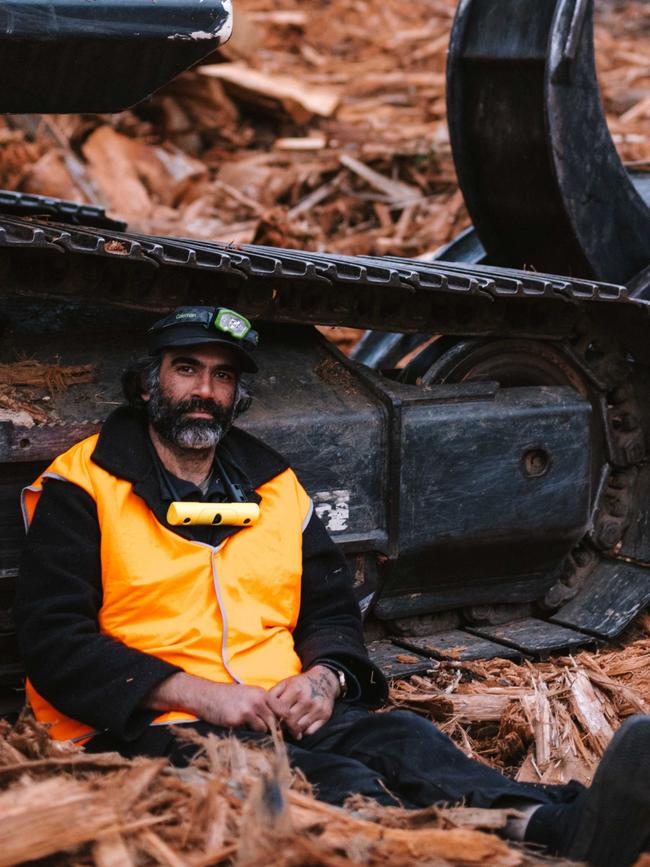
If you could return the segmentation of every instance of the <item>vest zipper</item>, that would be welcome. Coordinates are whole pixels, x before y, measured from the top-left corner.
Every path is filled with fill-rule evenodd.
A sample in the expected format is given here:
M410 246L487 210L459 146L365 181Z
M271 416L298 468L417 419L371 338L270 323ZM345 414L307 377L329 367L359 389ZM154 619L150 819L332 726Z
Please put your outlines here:
M230 668L227 657L227 642L228 624L227 617L220 591L218 575L216 565L216 556L218 552L227 540L224 540L219 546L211 549L211 565L214 585L218 603L222 618L222 645L221 650L223 663L226 670L230 675L234 681L241 684L243 682Z

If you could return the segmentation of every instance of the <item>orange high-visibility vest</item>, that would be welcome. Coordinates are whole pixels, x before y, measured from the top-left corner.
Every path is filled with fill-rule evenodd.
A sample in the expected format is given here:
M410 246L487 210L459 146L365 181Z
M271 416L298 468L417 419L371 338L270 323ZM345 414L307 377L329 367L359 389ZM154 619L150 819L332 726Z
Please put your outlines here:
M57 478L78 485L95 500L101 535L101 560L103 599L98 618L100 631L132 647L181 667L185 672L221 683L238 682L267 689L302 670L291 636L299 615L302 566L302 532L311 517L312 503L290 468L258 487L261 515L258 522L235 533L216 547L185 539L159 523L144 501L132 492L132 484L109 473L90 460L98 439L97 434L77 444L56 459L34 484L22 492L25 521L31 521L46 477ZM50 724L50 735L57 739L83 739L93 733L92 727L63 715L27 682L27 693L37 720ZM154 722L173 722L195 719L181 711L161 714Z

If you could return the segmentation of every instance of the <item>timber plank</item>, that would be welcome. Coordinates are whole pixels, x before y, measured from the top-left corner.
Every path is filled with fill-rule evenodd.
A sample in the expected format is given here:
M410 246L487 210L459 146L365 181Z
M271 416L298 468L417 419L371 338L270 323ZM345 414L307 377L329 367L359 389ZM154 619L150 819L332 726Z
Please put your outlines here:
M26 427L17 426L10 422L0 422L0 462L50 461L79 441L97 432L102 425L98 422L77 422L66 424L49 424Z

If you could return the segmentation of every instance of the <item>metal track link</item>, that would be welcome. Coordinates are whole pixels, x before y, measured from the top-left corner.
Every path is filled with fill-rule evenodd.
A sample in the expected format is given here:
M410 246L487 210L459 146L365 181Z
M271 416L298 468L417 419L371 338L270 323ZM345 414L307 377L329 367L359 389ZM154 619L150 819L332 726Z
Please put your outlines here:
M504 330L550 337L566 337L582 316L610 317L613 305L628 318L645 315L644 303L629 299L623 286L498 268L424 262L391 258L347 257L252 246L236 248L225 244L157 237L2 216L0 220L0 263L6 292L86 300L105 305L125 305L158 311L180 303L229 303L262 320L346 325L408 331L435 329L439 323L450 333L497 333ZM26 252L52 256L52 267L37 267ZM168 284L174 274L173 292ZM639 352L647 342L639 340ZM181 270L187 279L177 279Z
M107 217L104 209L93 205L76 203L45 196L5 190L0 190L0 212L27 217L34 217L40 219L53 217L59 222L123 231L126 227L126 223Z

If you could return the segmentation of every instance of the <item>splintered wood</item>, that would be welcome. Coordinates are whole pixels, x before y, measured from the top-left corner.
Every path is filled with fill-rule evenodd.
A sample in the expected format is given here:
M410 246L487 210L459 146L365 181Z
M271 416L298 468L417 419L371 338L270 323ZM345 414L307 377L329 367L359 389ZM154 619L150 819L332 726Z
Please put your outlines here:
M318 801L302 776L290 770L279 735L263 749L231 739L205 738L180 726L178 734L199 750L187 768L173 768L163 759L125 759L114 753L87 754L79 747L55 742L28 716L13 726L0 722L0 867L43 858L48 865L95 867L207 867L211 865L299 867L359 865L410 867L415 863L432 867L504 867L558 862L509 845L496 835L515 811L454 806L408 810L384 807L356 795L341 809ZM506 661L433 663L431 676L393 683L391 703L383 712L406 707L438 721L466 753L524 781L564 782L573 777L587 782L615 730L628 715L650 711L650 614L642 614L622 645L603 652L522 665Z
M411 813L398 809L382 809L357 799L352 811L317 802L304 780L291 773L282 747L259 749L233 740L187 734L200 750L188 768L174 769L161 759L125 760L114 754L89 755L50 744L40 728L26 717L12 731L6 723L0 733L0 815L0 867L46 858L48 863L124 867L139 865L166 865L170 867L194 867L225 864L256 865L399 865L483 865L502 867L539 863L532 857L509 847L500 839L479 829L500 829L512 812L432 808Z
M137 108L119 115L47 116L13 116L0 120L0 187L98 204L140 231L238 243L249 242L362 254L416 256L434 251L469 223L462 196L458 193L446 122L445 93L446 50L456 0L365 0L321 2L312 0L236 0L232 41ZM604 103L616 145L625 161L641 172L650 166L650 4L634 0L601 0L597 5L596 50Z
M69 365L47 364L31 359L26 359L15 363L5 364L0 364L0 386L9 385L32 386L44 386L51 391L58 391L74 384L92 381L94 369L91 364L73 366Z
M450 662L431 662L436 672L429 677L414 677L409 681L398 681L392 686L391 699L394 704L430 716L471 757L487 761L520 780L528 782L564 783L574 778L588 785L600 758L620 722L629 715L650 712L650 613L638 619L636 639L625 646L595 654L586 652L542 663L521 665L505 660L460 663Z

